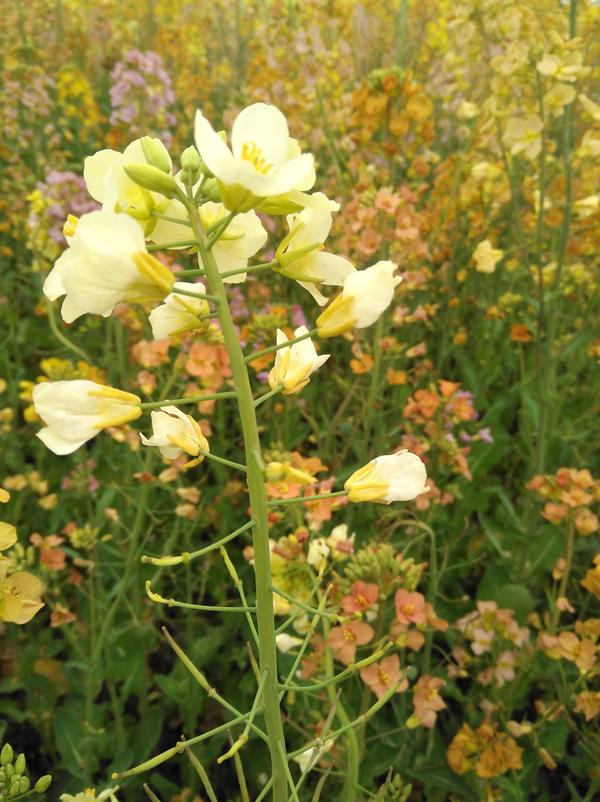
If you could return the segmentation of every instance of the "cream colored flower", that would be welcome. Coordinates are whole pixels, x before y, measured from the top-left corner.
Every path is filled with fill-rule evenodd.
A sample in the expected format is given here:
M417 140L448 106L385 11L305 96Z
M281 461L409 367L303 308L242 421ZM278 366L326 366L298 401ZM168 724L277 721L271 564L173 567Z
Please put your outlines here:
M231 134L231 150L198 109L195 120L195 142L201 157L218 182L223 201L229 209L245 211L258 204L257 199L278 196L293 190L308 191L314 184L316 178L313 154L301 154L298 143L289 137L287 121L281 111L274 106L256 102L242 110L234 121Z
M307 562L315 568L315 570L320 571L326 567L327 562L330 552L330 548L327 543L325 538L321 537L322 538L312 538L309 544L307 556Z
M184 467L188 468L198 464L205 458L201 452L206 452L210 451L208 442L199 425L192 417L180 411L177 407L169 405L151 413L153 434L149 439L140 433L141 440L144 445L158 447L162 456L168 459L174 459L185 453L195 458L187 463Z
M543 97L544 108L554 117L560 117L564 112L564 108L575 100L577 93L573 86L562 83L555 83Z
M553 54L546 53L540 61L536 65L539 72L544 75L565 82L572 82L589 74L590 69L583 66L583 56L581 52L577 51L570 51L563 57Z
M138 224L127 215L101 211L83 215L77 223L69 248L61 255L48 275L43 288L44 294L52 301L66 295L61 311L64 321L70 323L85 313L109 316L118 302L145 303L161 301L168 294L175 279L172 273L154 257L147 253L143 233Z
M578 97L579 100L582 105L587 113L593 118L595 122L600 122L600 106L589 98L584 94L580 93Z
M317 319L318 335L323 338L333 337L355 328L364 328L372 325L389 306L392 300L395 288L402 279L394 275L397 265L390 261L380 261L366 269L350 273L345 279L342 291L325 309Z
M40 418L48 425L36 434L52 452L58 455L70 454L86 442L94 437L104 428L122 425L141 416L140 398L132 394L87 380L68 381L46 382L38 384L33 389L32 398L35 409Z
M468 120L473 119L479 114L479 110L478 105L474 103L469 101L463 101L459 106L456 112L458 118L462 120Z
M415 498L429 489L426 485L427 474L424 464L418 456L406 450L402 450L394 454L381 456L377 458L351 475L346 482L344 486L348 493L348 499L352 502L364 502L368 501L389 504L395 501L407 501Z
M22 625L28 622L44 605L40 600L43 589L42 582L29 573L20 571L8 575L8 560L0 557L0 622L9 622Z
M512 155L522 154L526 158L533 159L537 158L541 150L541 132L543 128L543 123L538 115L530 115L524 119L514 117L509 119L502 139L505 146L509 148Z
M60 802L104 802L104 800L109 800L109 802L118 802L117 798L115 794L118 790L118 786L112 788L108 788L96 795L95 789L89 788L75 795L67 794L62 794L60 798Z
M285 633L279 633L275 638L277 648L283 653L286 653L302 645L303 639L295 637Z
M154 339L159 340L166 339L186 332L195 330L207 324L199 318L206 317L210 312L208 302L200 298L194 298L186 294L179 294L173 292L165 298L164 302L149 313L149 321L151 325ZM205 286L199 282L195 283L175 282L172 290L183 290L187 292L205 293Z
M346 277L357 269L344 257L322 251L323 245L329 234L332 223L332 208L320 207L306 208L300 212L287 217L289 232L276 254L282 265L279 272L295 280L310 293L320 306L325 305L329 299L318 290L321 285L334 286L342 286Z
M476 271L486 273L493 273L498 262L503 258L504 254L502 250L493 248L490 240L486 239L477 245L472 257L476 264Z
M275 363L269 374L268 381L272 390L281 385L284 396L301 391L309 382L311 375L329 359L330 354L318 355L311 339L307 338L290 346L281 348L276 352ZM277 333L277 345L287 342L289 338L278 328ZM308 329L304 325L295 330L294 336L298 337L308 333Z
M154 226L156 218L151 215L152 211L164 213L168 202L166 198L158 193L142 188L126 175L124 167L131 165L148 164L139 138L130 143L122 153L109 149L104 149L86 158L84 162L84 180L89 193L95 200L102 204L103 210L118 213L122 212L131 216L149 233ZM170 168L170 158L163 146L165 158Z
M317 746L310 748L293 758L293 759L299 766L302 773L310 770L315 767L321 757L325 754L330 751L334 743L333 739L330 739Z
M594 158L600 156L600 133L588 129L583 135L582 140L575 154L580 158L587 158L592 157Z
M220 272L241 271L235 275L223 278L225 283L238 283L244 281L246 277L245 269L249 259L257 253L266 243L268 236L256 212L252 210L245 213L238 213L211 249ZM159 219L149 238L157 245L162 245L189 239L192 231L181 224ZM206 231L230 214L222 203L205 202L199 209L200 219ZM187 219L187 212L181 201L171 200L164 215L178 219Z

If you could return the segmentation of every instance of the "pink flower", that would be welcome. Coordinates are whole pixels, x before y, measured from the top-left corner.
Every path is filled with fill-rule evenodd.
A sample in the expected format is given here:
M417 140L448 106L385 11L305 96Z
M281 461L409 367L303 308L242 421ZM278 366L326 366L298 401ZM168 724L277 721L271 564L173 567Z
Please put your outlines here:
M425 598L422 594L415 592L410 592L403 589L398 589L395 595L395 601L397 621L403 624L415 623L416 624L421 624L425 623L427 615Z
M350 594L344 597L341 602L342 610L348 614L362 612L372 607L378 599L379 587L373 583L366 583L361 580L357 580L352 585Z
M383 658L380 662L372 664L365 668L361 669L360 674L363 681L368 685L379 699L393 686L401 680L402 680L396 692L404 691L408 686L408 682L400 669L400 662L397 655L392 655Z
M356 621L349 624L341 626L337 626L330 630L327 640L337 659L347 665L354 661L357 646L362 646L369 642L372 638L374 634L372 627L365 623L360 621Z

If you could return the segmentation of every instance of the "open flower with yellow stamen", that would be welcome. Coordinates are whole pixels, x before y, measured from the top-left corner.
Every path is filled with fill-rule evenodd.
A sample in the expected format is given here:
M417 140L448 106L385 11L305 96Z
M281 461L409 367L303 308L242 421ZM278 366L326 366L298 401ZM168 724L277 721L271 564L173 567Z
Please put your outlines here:
M356 471L349 477L344 486L348 493L348 499L352 502L373 502L389 504L395 501L408 501L429 490L426 484L427 476L425 466L418 456L406 450L402 450L394 454L379 456L368 464Z
M159 302L168 295L175 280L173 274L153 256L147 252L143 232L137 223L128 216L105 211L84 214L78 221L70 241L70 246L60 257L47 277L43 289L45 295L52 301L66 295L61 311L64 322L71 323L85 313L109 316L117 304L121 302L145 304Z
M329 234L332 223L332 206L322 208L306 208L300 212L287 217L289 232L278 249L276 254L282 267L278 270L282 274L294 279L312 295L319 305L324 306L329 299L319 291L319 285L342 286L346 277L357 269L345 258L322 250L323 245Z
M280 386L284 395L296 393L303 389L309 382L311 375L329 359L330 354L318 355L311 339L307 338L290 346L282 348L276 352L275 364L268 376L269 385L273 389ZM288 338L282 330L277 329L277 346L287 342ZM295 330L294 335L297 337L308 334L308 330L304 325Z
M258 199L282 195L292 190L309 191L316 179L313 154L301 154L297 141L290 138L287 121L281 111L274 106L262 103L255 103L242 110L233 123L231 134L231 149L198 109L195 120L195 142L204 163L217 180L223 202L230 210L247 211L259 203Z
M193 457L184 467L188 468L198 464L205 458L201 452L206 452L210 451L208 442L199 425L192 417L182 412L174 406L169 405L151 413L153 434L149 439L140 433L141 440L144 445L158 447L163 457L172 460L185 453Z
M32 398L35 409L47 426L36 434L52 452L58 455L70 454L105 428L122 425L138 418L142 414L139 397L133 394L87 380L42 382L33 389Z
M159 340L166 339L190 331L196 330L206 326L208 321L200 319L209 315L210 309L207 301L200 298L194 298L189 295L173 292L165 298L164 303L155 308L149 315L149 321L151 325L154 339ZM195 283L175 282L172 290L181 290L188 292L205 293L205 286L199 282Z
M345 278L342 291L325 309L317 319L318 337L325 338L340 335L354 328L364 328L372 325L389 306L392 300L395 288L402 279L394 275L397 265L390 261L380 261L365 270L352 272Z

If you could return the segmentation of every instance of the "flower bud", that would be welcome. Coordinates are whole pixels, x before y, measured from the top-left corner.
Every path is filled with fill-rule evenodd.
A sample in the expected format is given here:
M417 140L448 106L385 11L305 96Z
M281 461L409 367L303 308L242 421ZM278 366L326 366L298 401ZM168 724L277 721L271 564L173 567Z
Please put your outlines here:
M12 763L13 755L13 750L10 744L6 743L0 752L0 765L5 766Z
M125 173L137 184L143 188L156 192L168 198L173 198L176 193L177 185L173 176L164 172L151 164L133 164L124 166Z
M20 779L16 777L12 784L10 787L8 795L9 799L16 797L20 794Z
M30 786L30 781L28 777L20 777L19 782L19 792L22 794L26 793L29 790Z
M166 148L162 142L157 138L153 138L148 136L141 137L141 144L144 155L149 165L153 166L165 173L171 173L172 161Z
M40 794L44 793L49 787L52 781L52 777L49 775L44 775L38 779L34 786L34 792Z
M205 166L197 150L194 146L190 146L181 153L181 165L182 171L190 175L194 183L197 181L201 173L205 171Z
M14 763L15 773L16 775L20 775L24 774L25 769L26 765L25 756L22 752L17 757Z
M11 763L10 763L5 766L4 772L5 771L7 781L11 780L14 776L15 773L13 764Z

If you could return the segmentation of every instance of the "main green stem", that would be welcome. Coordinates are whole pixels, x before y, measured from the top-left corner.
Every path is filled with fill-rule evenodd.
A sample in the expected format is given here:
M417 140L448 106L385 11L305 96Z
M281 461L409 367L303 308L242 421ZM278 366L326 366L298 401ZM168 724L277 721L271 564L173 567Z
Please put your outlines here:
M262 693L263 710L268 737L273 779L272 794L273 802L287 802L287 783L284 734L278 698L278 674L272 593L270 587L272 583L270 560L268 510L263 475L259 435L252 391L248 373L229 307L223 283L213 253L206 248L206 238L197 210L191 202L187 206L195 237L198 243L199 254L210 291L218 300L217 305L222 332L229 358L235 387L246 456L247 480L253 523L254 564L256 587L256 613L259 642L259 660L261 674L268 674Z

